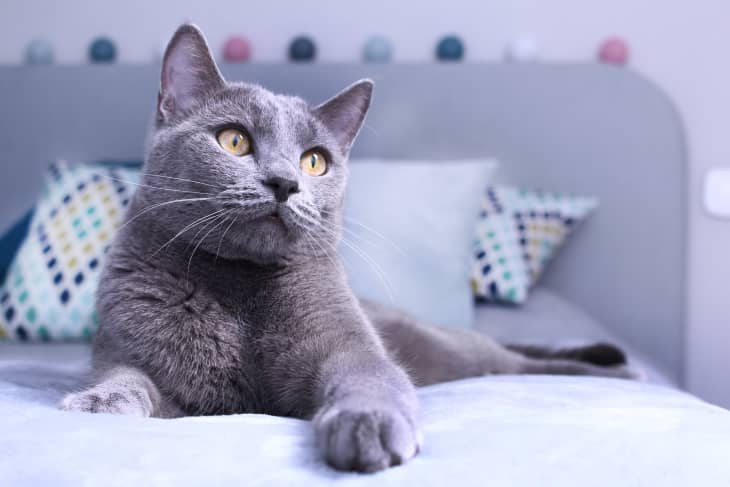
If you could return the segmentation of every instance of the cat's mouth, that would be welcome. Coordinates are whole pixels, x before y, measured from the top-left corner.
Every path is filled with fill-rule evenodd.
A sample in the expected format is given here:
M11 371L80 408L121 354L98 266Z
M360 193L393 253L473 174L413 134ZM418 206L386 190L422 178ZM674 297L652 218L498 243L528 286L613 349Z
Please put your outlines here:
M287 209L281 206L282 205L278 205L270 211L263 215L257 219L258 223L266 226L273 227L280 229L288 230L287 220L285 215L283 214Z
M284 225L284 221L283 220L278 212L275 212L267 216L262 217L260 220L263 223Z
M296 211L289 207L288 203L273 203L260 208L256 215L250 215L245 219L249 221L250 228L268 234L272 237L276 236L281 237L287 236L292 237L299 233L299 225L297 222Z

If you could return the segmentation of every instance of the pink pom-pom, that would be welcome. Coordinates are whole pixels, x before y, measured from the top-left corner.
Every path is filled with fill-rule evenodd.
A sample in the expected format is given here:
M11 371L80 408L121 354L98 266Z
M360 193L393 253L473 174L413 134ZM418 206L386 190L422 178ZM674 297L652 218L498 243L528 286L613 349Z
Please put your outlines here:
M605 63L623 65L627 63L629 58L629 49L627 43L621 38L614 37L606 40L601 44L598 55L600 60Z
M239 62L244 62L248 61L251 55L251 50L249 42L245 38L238 36L233 36L226 41L224 45L224 57L225 61L234 63Z

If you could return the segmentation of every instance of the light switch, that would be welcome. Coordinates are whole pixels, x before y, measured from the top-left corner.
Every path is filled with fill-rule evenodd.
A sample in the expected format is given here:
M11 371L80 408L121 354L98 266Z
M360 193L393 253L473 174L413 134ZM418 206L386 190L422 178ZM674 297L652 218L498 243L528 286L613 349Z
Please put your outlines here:
M709 171L706 175L704 185L704 204L705 208L710 215L720 218L730 218L730 168L717 168Z

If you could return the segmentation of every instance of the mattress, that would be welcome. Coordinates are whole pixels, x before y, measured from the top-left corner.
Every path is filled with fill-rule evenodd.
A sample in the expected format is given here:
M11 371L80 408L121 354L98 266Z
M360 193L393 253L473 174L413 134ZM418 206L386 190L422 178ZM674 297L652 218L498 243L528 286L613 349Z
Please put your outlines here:
M420 454L408 464L373 475L334 472L320 459L308 421L252 414L169 420L62 412L56 406L64 393L82 387L89 370L90 347L82 344L0 344L0 485L176 485L354 485L565 486L663 485L667 486L730 485L730 413L667 385L592 377L500 376L469 379L418 389L425 443ZM553 292L538 288L525 308L478 307L476 328L503 341L559 344L607 340L619 343L596 322Z
M87 370L89 347L82 345L20 345L0 344L0 484L11 486L42 485L178 485L353 485L566 486L580 485L605 486L628 485L701 486L730 485L730 413L670 387L616 379L537 376L507 376L470 379L420 389L421 417L426 441L420 455L405 465L373 475L335 472L324 464L318 455L309 423L295 419L256 415L185 418L169 420L63 412L55 408L63 393L80 385Z

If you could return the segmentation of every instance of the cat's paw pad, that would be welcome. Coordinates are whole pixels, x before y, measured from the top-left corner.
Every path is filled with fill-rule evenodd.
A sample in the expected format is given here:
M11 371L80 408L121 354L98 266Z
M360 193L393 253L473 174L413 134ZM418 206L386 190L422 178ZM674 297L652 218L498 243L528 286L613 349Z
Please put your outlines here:
M101 413L118 414L140 416L144 417L149 416L153 406L144 392L127 390L119 391L107 391L103 389L93 388L85 391L67 394L60 403L60 409L70 411L93 413Z
M413 420L395 408L386 407L382 408L344 409L333 407L319 415L315 420L315 426L318 442L327 462L336 469L348 471L374 472L406 462L418 453L421 440L421 434L414 425Z

